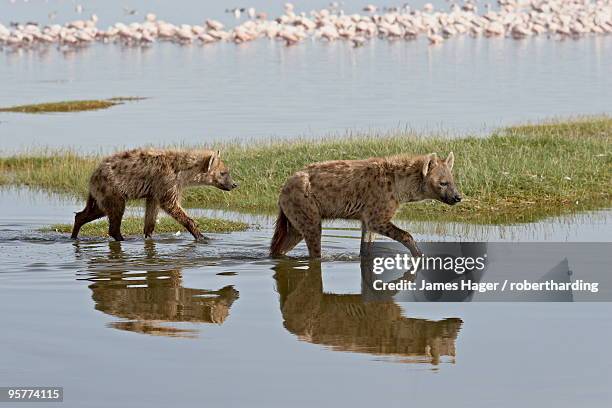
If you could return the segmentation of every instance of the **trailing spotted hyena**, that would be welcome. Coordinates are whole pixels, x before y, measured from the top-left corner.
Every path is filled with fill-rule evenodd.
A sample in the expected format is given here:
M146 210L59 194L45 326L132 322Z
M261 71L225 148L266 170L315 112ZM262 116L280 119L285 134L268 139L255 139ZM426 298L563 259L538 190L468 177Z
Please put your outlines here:
M213 186L225 191L229 191L237 187L229 174L229 170L221 160L219 151L201 150L184 151L180 150L136 149L115 154L104 159L91 176L87 203L84 210L76 214L71 238L76 239L80 229L84 224L105 216L109 218L109 235L118 241L123 240L120 229L127 199L146 199L144 235L150 238L153 232L160 207L181 224L197 239L203 238L195 222L185 213L180 204L182 192L187 186Z
M433 199L452 205L461 201L461 196L457 189L451 171L455 160L452 151L444 161L434 154L412 157L401 155L384 158L372 158L364 160L350 160L330 161L313 164L296 173L288 179L281 191L279 202L280 211L270 249L271 256L283 255L305 238L310 257L321 257L321 219L357 219L362 221L362 244L368 232L379 233L400 242L410 250L413 256L420 256L421 252L410 234L394 225L391 220L402 203Z

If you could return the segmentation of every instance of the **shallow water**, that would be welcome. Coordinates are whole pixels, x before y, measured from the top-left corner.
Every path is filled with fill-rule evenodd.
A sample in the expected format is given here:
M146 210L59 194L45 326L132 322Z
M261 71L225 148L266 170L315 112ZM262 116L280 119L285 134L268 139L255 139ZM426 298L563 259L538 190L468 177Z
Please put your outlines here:
M409 403L433 406L467 404L478 406L574 406L605 407L612 396L609 386L612 360L601 344L612 335L611 304L432 303L365 302L362 296L357 231L325 229L323 263L309 263L301 257L306 251L301 246L294 260L274 261L265 257L271 230L263 218L258 219L261 228L241 233L214 234L211 244L196 244L188 237L161 236L150 242L135 237L121 243L96 238L74 242L59 234L35 232L38 227L69 219L80 203L22 190L0 190L0 257L0 327L0 384L64 385L64 405L71 407L124 405L148 407L206 405L257 406L403 406ZM572 228L578 232L584 227L574 223ZM609 231L599 237L609 242Z
M124 48L112 45L95 45L76 52L61 52L52 47L43 51L0 51L1 106L49 101L123 96L142 96L150 99L96 112L38 115L0 114L0 153L38 146L68 147L87 151L150 144L200 143L277 138L313 137L356 131L391 131L403 129L459 135L471 132L482 133L494 127L553 117L608 113L612 83L608 67L612 65L612 36L602 36L562 41L540 37L523 40L457 37L438 47L429 47L426 40L388 42L382 39L356 49L345 43L307 42L289 49L279 42L263 40L238 46L226 43L205 46L162 43L143 48ZM228 4L184 1L177 8L174 2L156 2L145 7L142 2L132 2L141 13L136 16L123 16L122 2L109 2L106 6L92 5L89 11L99 13L102 27L117 20L140 21L145 9L156 11L161 18L176 22L200 23L207 17L229 18L223 11ZM72 13L72 3L52 1L48 4L2 4L0 11L1 21L35 19L46 23L46 14L55 9L63 10L56 19L62 22L83 16ZM275 12L282 3L254 2L255 7ZM362 2L347 2L345 9L359 12ZM306 10L326 5L326 1L306 5Z

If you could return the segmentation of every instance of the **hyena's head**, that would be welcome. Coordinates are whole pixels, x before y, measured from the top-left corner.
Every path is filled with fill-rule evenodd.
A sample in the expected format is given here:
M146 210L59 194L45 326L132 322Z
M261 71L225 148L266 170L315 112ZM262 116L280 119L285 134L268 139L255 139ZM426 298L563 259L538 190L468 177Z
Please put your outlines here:
M194 180L196 184L213 186L225 191L230 191L238 187L238 184L232 180L229 169L220 159L220 151L217 151L208 158L202 161L202 167L196 176L196 180Z
M452 174L452 170L454 162L454 155L451 151L445 160L438 158L435 153L429 154L425 158L422 170L423 180L423 191L426 197L437 200L450 205L454 205L461 201L462 197L457 188Z

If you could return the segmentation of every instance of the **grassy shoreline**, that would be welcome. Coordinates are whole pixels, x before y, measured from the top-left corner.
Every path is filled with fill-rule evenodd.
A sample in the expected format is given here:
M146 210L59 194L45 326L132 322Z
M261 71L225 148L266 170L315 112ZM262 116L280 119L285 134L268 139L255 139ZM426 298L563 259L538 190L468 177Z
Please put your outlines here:
M315 141L287 141L247 146L234 144L225 146L222 155L241 187L229 194L212 188L193 188L186 191L183 202L186 207L221 209L255 213L275 213L279 189L288 176L308 163L336 159L354 159L403 153L418 154L437 152L444 157L451 149L456 155L454 174L465 199L460 205L452 207L432 201L404 205L398 215L400 219L449 221L482 224L506 224L536 221L546 217L612 207L612 165L612 117L600 117L578 120L511 127L497 131L487 137L467 137L455 139L439 137L428 138L402 134L382 136L375 135ZM85 197L89 177L100 157L84 156L66 150L46 152L40 155L22 154L0 158L0 184L31 187L78 197Z

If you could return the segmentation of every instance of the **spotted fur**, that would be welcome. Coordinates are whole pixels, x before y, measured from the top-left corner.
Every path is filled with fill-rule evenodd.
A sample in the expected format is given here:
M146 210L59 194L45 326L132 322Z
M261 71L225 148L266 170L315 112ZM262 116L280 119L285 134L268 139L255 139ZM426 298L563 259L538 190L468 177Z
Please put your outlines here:
M89 187L89 195L85 209L76 214L71 238L76 239L82 225L106 215L109 219L109 235L117 240L123 240L120 229L127 199L146 199L144 235L149 238L153 233L157 216L160 208L178 221L197 239L203 238L196 223L185 212L179 203L184 189L190 186L201 185L213 186L223 190L229 191L238 186L232 180L228 169L220 159L219 152L207 150L176 150L136 149L118 153L105 158L94 171L91 177Z
M315 163L296 173L287 180L280 193L279 204L280 209L270 250L271 255L276 256L284 254L289 251L304 238L311 257L321 257L321 219L352 219L361 220L364 232L369 231L381 234L396 240L407 246L415 257L421 254L411 234L394 225L391 220L402 203L420 201L426 199L435 199L452 205L460 201L461 197L455 185L451 171L454 163L454 156L452 151L445 160L438 158L434 153L422 156L412 156L401 155L384 158L372 158L365 160L344 160Z

